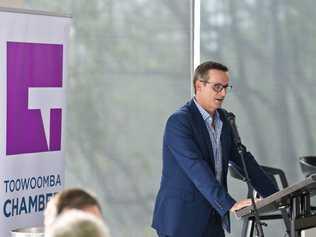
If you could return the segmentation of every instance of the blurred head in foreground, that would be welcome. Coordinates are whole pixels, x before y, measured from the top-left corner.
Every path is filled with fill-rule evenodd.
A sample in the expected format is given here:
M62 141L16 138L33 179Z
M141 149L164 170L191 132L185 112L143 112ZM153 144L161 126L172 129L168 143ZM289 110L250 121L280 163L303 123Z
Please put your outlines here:
M79 210L90 213L101 219L102 219L102 213L100 204L94 196L83 190L78 188L74 188L70 189L67 189L57 194L48 202L47 207L44 213L44 223L45 229L52 225L58 216L62 213L67 210Z
M110 237L109 231L107 227L101 219L92 214L85 212L77 210L69 210L60 215L45 233L45 237Z

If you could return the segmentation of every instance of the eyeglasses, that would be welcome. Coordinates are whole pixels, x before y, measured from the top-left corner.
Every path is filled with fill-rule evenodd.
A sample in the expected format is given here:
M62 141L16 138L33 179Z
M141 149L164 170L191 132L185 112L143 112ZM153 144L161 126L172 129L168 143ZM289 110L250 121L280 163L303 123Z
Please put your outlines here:
M215 92L220 93L223 89L227 90L225 91L228 92L232 90L232 86L228 84L226 85L224 85L220 83L205 81L201 81L207 84L215 84L212 87L212 88Z

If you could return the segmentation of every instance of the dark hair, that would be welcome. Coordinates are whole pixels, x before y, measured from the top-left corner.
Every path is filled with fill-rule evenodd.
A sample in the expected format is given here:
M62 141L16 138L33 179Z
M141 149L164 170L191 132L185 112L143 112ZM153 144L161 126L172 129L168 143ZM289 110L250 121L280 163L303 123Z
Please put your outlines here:
M101 213L101 207L99 203L96 198L87 192L81 189L77 188L71 188L73 189L68 189L61 192L57 194L57 204L56 202L57 215L59 215L63 210L67 208L74 209L82 209L89 206L97 206Z
M211 61L207 61L199 65L195 70L193 77L193 84L195 94L196 92L195 84L197 80L205 81L205 82L209 79L208 76L208 71L213 69L214 70L220 70L226 72L228 72L228 68L224 65L223 64Z

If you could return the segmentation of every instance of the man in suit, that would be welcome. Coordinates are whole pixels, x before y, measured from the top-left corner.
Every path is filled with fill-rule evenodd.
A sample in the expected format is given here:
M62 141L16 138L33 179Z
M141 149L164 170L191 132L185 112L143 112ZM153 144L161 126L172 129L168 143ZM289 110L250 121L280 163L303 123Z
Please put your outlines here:
M193 81L196 96L170 116L166 124L163 141L163 167L160 188L156 198L152 227L157 231L159 237L225 237L224 228L230 232L229 213L250 205L252 200L247 199L236 202L227 191L227 179L228 163L232 162L242 169L242 163L234 144L232 130L225 117L221 106L229 88L229 77L227 67L219 63L209 61L199 65L195 71ZM246 164L252 185L265 198L278 190L272 183L249 152L245 152Z

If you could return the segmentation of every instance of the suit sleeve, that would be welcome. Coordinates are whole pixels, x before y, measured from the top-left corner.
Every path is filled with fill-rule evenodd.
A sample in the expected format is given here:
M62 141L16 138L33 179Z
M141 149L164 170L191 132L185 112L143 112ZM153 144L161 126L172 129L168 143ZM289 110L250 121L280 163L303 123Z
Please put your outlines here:
M264 171L256 161L252 154L249 152L245 152L245 161L247 169L251 183L255 189L262 197L266 197L278 191L278 189L275 184L270 178ZM244 173L242 163L240 156L237 151L236 147L234 146L233 152L232 159L233 164L238 167L239 171L245 176Z
M224 216L236 202L227 192L223 186L217 181L212 171L209 167L205 160L203 160L201 152L193 138L193 132L188 118L179 114L174 114L168 119L164 137L164 143L171 152L176 161L196 187L221 216Z

